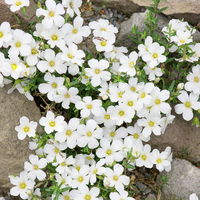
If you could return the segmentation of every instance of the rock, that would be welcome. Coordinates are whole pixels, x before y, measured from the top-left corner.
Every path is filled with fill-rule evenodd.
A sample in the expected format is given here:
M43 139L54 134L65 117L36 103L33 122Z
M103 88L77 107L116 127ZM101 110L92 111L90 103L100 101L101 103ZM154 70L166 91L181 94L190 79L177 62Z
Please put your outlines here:
M7 21L15 28L19 28L19 24L14 14L16 14L22 22L22 23L27 24L33 20L35 15L36 9L37 7L34 1L35 0L30 0L30 6L28 7L26 7L26 16L23 15L21 11L14 13L10 11L9 5L8 5L3 1L5 0L0 0L0 23L5 22L3 21Z
M155 195L153 194L149 194L145 200L156 200L157 199Z
M187 122L180 117L182 116L176 116L175 120L174 120L173 124L169 125L168 126L164 134L160 136L152 136L151 141L150 139L150 144L159 149L163 149L167 146L171 146L173 152L179 154L177 155L185 157L184 156L188 159L196 163L200 161L200 128L197 128L191 125L191 122Z
M97 5L102 7L104 6L113 8L117 8L116 9L121 11L127 14L131 14L130 15L135 12L139 12L145 9L142 8L142 7L134 3L130 0L92 0L92 4L93 3Z
M166 1L161 1L160 5L159 3L159 8L162 8L167 7L167 9L163 11L164 14L172 16L178 18L182 19L183 18L193 24L197 24L200 20L200 1L198 0L164 0ZM98 3L102 2L108 6L116 7L116 9L119 9L128 14L131 14L135 12L139 12L145 9L143 8L152 5L152 0L102 0L93 0L93 2Z
M162 188L162 192L166 198L167 199L171 199L172 196L178 198L178 199L187 200L189 199L190 194L195 193L199 196L200 196L200 169L194 166L189 162L185 160L177 159L175 159L172 164L172 169L170 172L166 173L167 172L162 173L162 175L166 175L168 177L168 181L166 185L165 183Z
M121 26L118 38L117 39L117 44L129 47L132 45L133 45L133 43L129 37L130 33L131 35L131 30L134 25L136 25L137 26L139 31L143 31L145 27L144 21L145 21L146 12L143 12L139 13L134 13L128 20L123 22L121 25ZM170 19L167 17L163 15L158 15L158 31L161 31L164 26L168 26L167 25ZM194 35L194 39L197 43L198 42L200 41L200 31L199 33L198 29Z
M28 149L28 139L22 141L18 140L17 135L15 128L19 123L19 119L23 116L27 116L32 121L38 121L40 117L40 113L39 109L34 102L27 100L26 97L15 91L11 94L7 94L8 86L0 89L0 111L1 115L0 122L0 170L0 187L3 188L9 187L9 182L8 175L16 175L23 170L23 163L28 157L30 153Z

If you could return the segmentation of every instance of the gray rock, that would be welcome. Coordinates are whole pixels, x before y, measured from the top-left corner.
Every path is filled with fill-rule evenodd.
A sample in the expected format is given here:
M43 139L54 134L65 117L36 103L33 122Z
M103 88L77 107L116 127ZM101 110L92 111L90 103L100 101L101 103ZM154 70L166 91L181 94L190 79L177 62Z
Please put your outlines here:
M156 200L157 199L155 195L153 194L149 194L145 200Z
M198 197L199 195L200 197L200 169L194 166L189 162L185 160L177 159L175 159L172 164L172 169L170 172L166 173L162 173L162 175L166 175L168 177L168 181L166 185L165 183L162 188L162 191L166 199L171 199L168 197L176 197L177 199L188 200L191 193L196 193Z
M20 94L16 91L10 94L7 94L8 86L0 89L0 147L0 187L3 188L9 187L9 182L8 175L16 175L23 170L23 163L28 157L30 153L28 149L28 139L22 141L18 140L17 135L15 128L19 123L19 119L23 116L27 116L31 121L38 121L40 117L40 112L38 108L35 103L30 101L26 99L26 97Z
M144 25L145 20L146 12L141 12L143 13L134 13L128 20L123 22L121 25L120 31L117 40L118 45L123 45L129 47L133 44L133 43L129 37L131 33L132 28L135 24L137 26L139 31L143 31L145 28L145 23ZM161 31L163 27L167 25L170 19L167 17L163 15L158 15L158 31ZM197 43L198 42L200 41L200 31L199 33L198 29L194 35L194 39Z
M5 22L3 21L8 21L13 27L14 28L19 28L19 24L15 16L14 15L16 14L22 22L24 25L30 22L34 19L35 13L37 7L34 1L35 0L30 0L30 6L28 7L26 7L26 16L23 15L21 11L16 12L16 13L12 13L9 8L9 4L8 6L4 1L5 0L0 0L0 23Z
M182 157L186 157L187 159L192 161L196 163L200 161L200 128L197 128L191 125L191 122L187 122L183 120L181 116L176 116L176 117L173 123L169 125L168 126L164 134L159 136L152 136L150 143L152 145L156 148L163 149L167 146L171 146L174 153L177 154Z

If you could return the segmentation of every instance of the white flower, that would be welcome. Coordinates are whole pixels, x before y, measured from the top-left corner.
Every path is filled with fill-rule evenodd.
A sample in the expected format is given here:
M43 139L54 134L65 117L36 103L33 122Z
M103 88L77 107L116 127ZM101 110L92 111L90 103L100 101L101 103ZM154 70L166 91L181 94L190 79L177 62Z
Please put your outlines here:
M39 159L38 156L34 155L30 155L29 158L30 162L26 161L24 164L24 168L27 173L28 171L28 174L30 178L30 179L35 180L36 178L41 181L42 180L44 180L46 176L46 173L42 170L41 169L45 168L47 164L47 162L45 158L43 158Z
M63 6L67 8L67 9L66 13L69 14L70 17L74 17L74 14L79 15L80 15L80 11L79 8L80 8L82 4L82 0L62 0L62 2Z
M9 42L11 41L12 37L11 28L9 23L7 22L3 22L2 24L1 22L0 29L0 48L2 47L6 47Z
M155 112L154 113L150 113L144 117L146 118L138 119L137 124L140 126L145 128L143 130L142 133L145 137L149 137L153 132L156 135L161 135L161 124L160 126L161 117L159 113L155 113Z
M113 118L116 122L117 125L121 125L124 122L130 123L135 114L134 110L128 109L128 107L123 105L118 105L120 106L115 106L113 113Z
M84 96L86 97L83 97L82 101L77 102L75 105L77 109L81 110L81 117L85 118L90 116L90 114L92 114L96 116L100 116L102 113L102 101L100 100L91 100L93 99L89 96Z
M39 42L37 42L34 40L33 39L30 45L31 49L31 51L30 55L29 55L25 58L25 62L26 61L28 65L33 66L35 66L38 62L38 58L40 57Z
M96 152L96 155L100 158L105 158L105 163L107 164L111 164L115 161L119 162L123 160L124 156L121 150L122 150L123 145L121 141L119 140L115 140L110 144L109 140L106 139L106 138L102 138L104 139L101 139L100 144L101 148L98 148Z
M50 144L46 144L44 147L44 153L47 155L45 155L48 162L52 162L54 161L59 163L61 161L65 154L62 151L66 149L67 148L67 144L65 143L58 143L53 141L52 140Z
M93 185L94 185L95 182L96 184L97 178L98 175L103 175L105 172L105 167L102 166L106 163L105 162L104 159L102 159L96 163L93 163L90 168L90 184Z
M106 168L105 172L104 185L107 186L111 187L115 187L116 190L119 191L119 192L124 190L124 186L127 186L129 184L130 180L131 179L127 176L123 175L124 168L119 164L115 164L113 168L113 170L109 168Z
M54 24L59 27L61 27L64 23L64 18L60 15L62 15L66 12L65 11L62 4L55 4L57 3L53 0L46 0L45 3L47 10L45 10L41 8L37 9L36 12L37 17L43 16L45 17L42 21L42 23L46 29L49 28L51 28L53 25Z
M150 110L153 112L161 112L165 114L169 114L171 112L171 108L169 104L165 102L164 101L168 100L170 96L170 92L168 90L164 90L160 91L161 90L157 87L154 87L154 88L151 93L152 99L152 101L151 106L152 106Z
M74 168L72 168L71 173L72 182L71 184L72 188L79 188L83 186L88 184L89 182L89 166L87 165L82 165L79 170L78 170Z
M198 196L194 193L192 193L189 198L189 200L199 200Z
M197 66L192 67L192 72L189 73L186 78L188 82L185 83L185 88L187 91L194 92L196 94L200 94L200 65L195 65Z
M96 49L98 52L108 52L112 51L114 46L113 45L115 41L115 38L113 37L107 39L103 38L97 38L99 37L93 39L93 41L94 45L95 43Z
M150 95L154 87L153 83L149 82L149 83L144 84L140 87L143 87L139 90L138 94L139 92L139 101L142 101L140 102L146 105L149 105L150 104L152 100L152 96Z
M151 45L153 44L153 40L152 37L148 36L145 40L144 44L140 44L138 47L139 53L139 57L140 55L143 59L143 55L144 57L147 53L148 55L148 50Z
M22 56L27 56L31 54L31 50L30 45L31 44L33 39L31 35L19 29L16 29L12 31L12 39L10 43L11 48L9 50L9 54L12 55L18 56L20 54Z
M108 20L102 19L97 20L99 21L94 21L89 23L90 28L93 29L93 33L95 37L103 37L105 39L115 38L115 34L119 32L118 31L116 27L115 27L111 24L110 24Z
M63 84L64 84L64 78L62 77L55 77L53 74L52 76L49 72L45 74L44 79L47 83L43 83L39 85L38 90L39 88L39 92L41 92L43 94L47 94L48 99L52 101L56 101L54 100L56 99L58 95L59 97L58 90L65 87Z
M144 145L143 149L140 153L140 155L138 159L136 159L136 166L140 167L145 166L147 168L152 168L153 166L153 164L151 160L152 160L152 156L150 150L151 152L151 146L149 144L145 144L147 145Z
M128 55L130 56L122 56L120 59L121 66L120 66L119 70L120 72L124 72L128 75L131 76L135 76L136 72L135 67L138 57L138 55L135 51L133 52L132 52Z
M46 49L44 52L44 59L46 60L42 60L38 62L37 67L41 72L45 72L48 71L52 73L56 71L57 72L60 74L62 74L66 73L67 69L67 67L64 63L61 58L61 54L59 53L56 55L54 51L51 49Z
M77 102L81 100L81 97L77 95L79 91L78 90L77 88L73 87L69 88L63 87L59 89L58 90L58 95L57 97L56 95L55 102L59 103L62 102L62 107L66 109L69 109L70 103L76 104Z
M67 191L62 193L59 197L59 200L65 200L68 199L66 200L75 199L77 197L78 191L76 190L70 190L72 191Z
M80 120L77 118L73 118L69 120L69 122L64 124L63 129L63 130L58 132L58 133L55 134L55 138L58 142L63 143L61 142L66 142L69 148L71 149L75 148L75 147L77 144L77 140L79 136L78 137L77 130L78 126L79 128Z
M89 64L90 68L85 68L86 76L90 77L91 79L91 84L95 87L99 86L104 81L109 81L111 78L111 73L107 71L105 70L107 70L109 66L109 62L105 60L101 60L99 61L95 59L92 59L88 61L88 66Z
M78 44L82 42L83 41L83 37L88 37L90 35L91 31L89 27L87 26L83 26L83 18L82 18L79 16L77 16L74 20L72 25L69 23L64 24L62 28L62 29L65 34L65 40L67 44L72 43Z
M90 149L94 149L99 146L99 143L97 139L101 139L103 137L102 130L97 124L94 120L91 119L86 122L86 125L80 125L77 130L77 134L78 133L80 137L78 137L77 144L80 147L85 147L87 145Z
M28 0L5 0L5 3L11 6L10 9L12 12L15 12L19 10L23 7L28 7L30 3L30 1Z
M177 30L176 33L176 35L171 37L170 40L171 38L171 42L173 42L179 46L186 44L191 43L193 40L191 36L191 32L189 31Z
M151 158L154 165L155 164L157 169L161 172L162 171L167 167L169 167L171 165L169 160L168 159L169 155L167 154L169 153L164 151L160 153L159 150L155 149L154 149L151 154Z
M128 196L128 192L123 190L123 191L118 192L120 193L116 192L111 192L109 196L111 200L123 200L121 199L126 200L134 200L134 198Z
M123 139L121 138L126 138L127 134L128 136L127 129L123 127L118 128L117 130L116 127L117 126L113 126L111 127L105 127L103 128L103 132L105 136L105 138L109 140L109 141L118 140Z
M60 48L62 48L63 47L65 43L64 38L64 34L62 30L63 29L57 29L59 28L53 25L50 29L46 29L42 31L41 36L45 38L44 39L48 40L47 43L51 46L49 47L54 48L56 46Z
M128 85L129 89L132 93L136 93L137 92L143 88L143 84L142 83L138 83L138 79L136 78L130 78L128 81Z
M114 46L112 51L110 52L105 52L104 54L107 59L109 58L114 61L116 61L120 60L121 57L125 55L124 54L128 52L128 49L127 48L122 46L123 47L116 47Z
M148 80L150 81L154 81L156 78L157 77L161 77L163 74L162 70L160 70L162 69L158 67L154 67L152 68L147 65L144 67L145 72L148 76Z
M85 53L81 50L78 50L78 49L77 45L76 45L72 43L73 44L69 44L68 47L63 47L62 50L62 56L61 58L65 61L70 62L74 64L78 64L77 65L81 66L84 62L83 58L85 57Z
M25 139L26 136L33 137L35 137L35 135L37 127L37 122L29 121L30 120L26 117L24 116L20 118L20 125L15 127L15 129L18 133L18 139L22 140Z
M64 127L64 125L66 122L65 123L64 118L63 116L59 116L55 117L54 113L50 111L48 111L46 115L46 117L41 117L41 119L39 121L40 125L44 126L45 131L47 134L51 133L55 131L63 131Z
M18 196L18 195L23 199L28 199L28 194L33 190L34 186L34 181L29 179L27 172L23 171L24 172L21 172L19 176L13 177L15 176L9 176L11 184L16 185L10 189L10 194L13 196Z
M79 187L79 196L78 194L76 199L83 200L99 200L98 195L99 197L100 189L96 187L92 187L90 190L87 186L83 185L84 186Z
M200 102L198 102L199 96L199 95L192 93L191 92L189 96L186 91L181 91L181 93L178 97L178 99L182 102L181 104L177 104L175 107L175 112L178 114L182 114L184 120L189 121L193 118L193 111L192 111L193 109L196 110L200 109Z
M109 106L106 111L103 109L102 110L102 115L95 117L94 118L97 123L100 124L104 123L105 128L106 127L110 127L114 125L115 125L116 122L115 121L113 118L113 116L114 106Z

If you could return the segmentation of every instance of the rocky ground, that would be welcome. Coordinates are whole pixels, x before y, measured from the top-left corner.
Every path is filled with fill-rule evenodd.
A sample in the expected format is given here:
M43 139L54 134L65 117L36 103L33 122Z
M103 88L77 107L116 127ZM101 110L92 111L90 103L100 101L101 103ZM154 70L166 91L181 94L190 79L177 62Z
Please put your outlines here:
M175 157L180 159L174 159L171 172L158 174L156 169L149 170L141 168L131 171L130 176L132 181L131 190L136 200L186 200L190 194L194 192L200 195L200 128L191 127L190 123L185 122L178 116L174 123L168 128L163 136L159 137L154 137L150 143L155 147L161 149L167 146L171 146L174 152ZM0 132L0 172L5 172L0 174L0 188L9 186L8 183L7 175L21 171L24 160L28 157L28 150L27 141L18 143L14 128L22 115L26 115L32 120L38 120L40 116L39 110L35 103L29 101L23 96L16 92L6 95L7 88L0 89L0 113L4 113L4 117L0 119L0 127L3 127ZM148 0L107 0L102 5L102 0L94 0L92 5L90 0L82 7L83 16L87 22L101 18L107 19L120 29L118 40L118 44L129 45L132 43L127 39L131 29L135 23L142 30L144 22L144 6L148 5ZM168 16L160 15L159 26L161 29L169 20L171 16L176 16L180 17L185 16L192 24L197 25L200 20L200 1L198 0L186 0L166 0L163 6L169 6L169 10L165 12ZM3 0L0 0L0 22L7 20L11 22L14 27L18 25L14 17L10 13L7 7L2 4ZM0 200L13 200L19 198L11 198L7 192L0 189ZM32 1L32 9L27 12L31 14L28 21L33 18L34 4ZM200 34L198 31L195 37L196 41L200 41ZM26 19L19 14L25 23Z

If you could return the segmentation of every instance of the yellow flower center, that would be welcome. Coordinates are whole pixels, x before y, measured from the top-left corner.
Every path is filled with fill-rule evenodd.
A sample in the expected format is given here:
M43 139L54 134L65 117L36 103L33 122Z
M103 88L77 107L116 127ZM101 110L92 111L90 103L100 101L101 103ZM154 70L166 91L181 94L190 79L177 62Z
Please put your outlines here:
M100 28L101 31L106 31L106 28Z
M21 182L19 185L20 190L21 189L25 189L27 185L26 184L25 182Z
M113 137L116 135L116 132L112 131L111 133L110 131L110 136Z
M80 166L76 166L76 168L79 172L81 168Z
M23 129L25 133L29 132L30 131L30 127L26 126L23 128Z
M117 113L121 116L124 116L125 114L126 113L122 110Z
M66 133L67 136L71 136L72 135L72 131L71 130L67 130Z
M162 163L162 159L160 158L159 158L155 161L159 164Z
M91 200L91 195L87 194L88 195L85 195L84 199L87 200Z
M135 62L131 61L133 62L129 62L129 67L132 68L135 66Z
M111 155L112 154L112 150L111 149L107 149L106 153L107 155Z
M182 44L184 44L186 41L183 39L181 39L180 42Z
M95 69L95 73L98 74L100 74L101 70L99 69Z
M60 151L56 146L54 149L54 151L57 155Z
M131 91L135 92L136 90L136 88L134 87L129 88L131 89Z
M122 92L118 92L118 97L121 98L123 97L124 92L120 91Z
M141 158L141 159L145 161L147 158L147 156L146 155L142 155Z
M58 35L55 34L51 36L51 39L54 41L58 40Z
M39 168L39 166L37 165L35 165L33 166L34 170L38 170Z
M138 133L134 133L133 136L134 139L138 139L139 138L139 134Z
M64 195L64 200L70 200L70 198L67 194L65 197Z
M72 31L73 34L77 34L78 33L78 29L74 28Z
M92 132L90 130L88 133L87 131L87 136L90 137L92 136Z
M200 81L198 76L195 76L194 78L194 82L199 83L199 81Z
M155 104L159 105L161 102L161 100L159 99L155 99L154 103L155 101Z
M58 84L57 86L57 82L56 84L55 82L51 84L52 88L57 88Z
M70 94L68 93L67 93L63 96L66 98L70 98Z
M191 103L188 101L186 101L184 105L186 106L184 107L190 108L191 107Z
M128 103L128 106L132 106L130 107L134 106L134 102L132 101L128 101L127 105Z
M12 70L16 70L18 67L19 66L15 64L11 64L11 66Z
M74 3L72 2L70 2L69 5L72 9L74 7Z
M155 59L158 58L158 54L157 53L153 53L152 57Z
M55 121L50 121L49 124L49 126L54 127L55 127L56 123Z
M22 4L22 2L20 1L16 1L15 5L17 6L21 6Z
M20 43L19 41L15 43L15 46L18 48L22 47L21 46L21 41Z
M149 121L148 124L151 128L152 127L156 124L152 121Z
M107 44L107 42L105 41L101 41L100 44L101 46L105 47Z
M114 175L113 178L114 181L118 181L119 179L120 178L116 175Z
M105 114L104 117L104 119L109 120L111 118L109 114Z
M73 59L74 57L74 55L70 53L68 53L67 56L69 59Z
M98 170L99 169L94 169L93 172L93 174L97 174Z
M49 64L50 67L54 67L55 65L55 61L50 61Z
M88 104L87 107L87 109L92 109L93 108L92 104Z
M55 12L53 11L49 11L49 17L54 17L55 16Z
M84 180L85 179L81 176L79 176L77 180L79 181L77 182L83 182Z
M4 33L2 32L0 32L0 37L1 39L4 35Z
M146 93L143 92L140 97L143 98L147 97L146 96Z
M31 54L34 55L38 54L38 50L34 48L31 50Z

